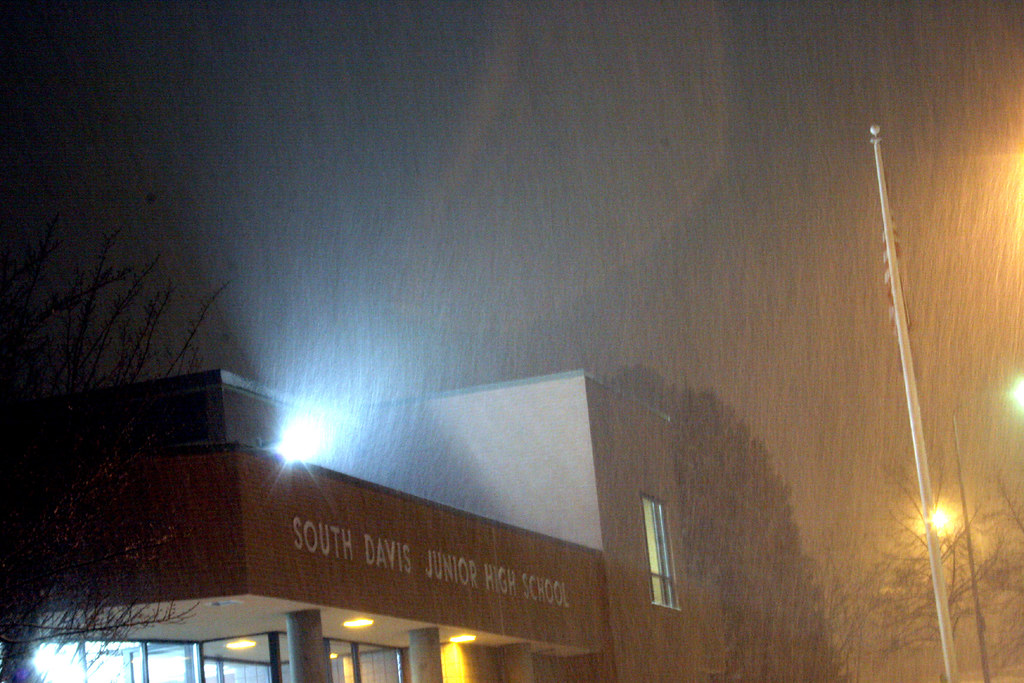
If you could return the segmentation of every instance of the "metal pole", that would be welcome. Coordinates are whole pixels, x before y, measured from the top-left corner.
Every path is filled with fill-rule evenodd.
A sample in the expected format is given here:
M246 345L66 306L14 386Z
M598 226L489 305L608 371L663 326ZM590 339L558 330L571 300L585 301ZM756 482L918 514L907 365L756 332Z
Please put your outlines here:
M955 647L949 613L947 590L942 567L940 543L932 523L933 504L930 475L925 445L919 401L908 330L904 297L889 206L882 159L878 126L872 126L871 129L879 188L890 285L894 309L894 318L900 351L922 508L926 536L947 682L959 683Z
M960 445L957 412L954 410L953 419L957 475L960 493L962 511L970 574L971 588L975 610L975 616L982 669L984 683L991 683L991 675L989 666L985 636L985 622L982 614L981 603L977 585L976 572L970 521L968 511L961 464Z

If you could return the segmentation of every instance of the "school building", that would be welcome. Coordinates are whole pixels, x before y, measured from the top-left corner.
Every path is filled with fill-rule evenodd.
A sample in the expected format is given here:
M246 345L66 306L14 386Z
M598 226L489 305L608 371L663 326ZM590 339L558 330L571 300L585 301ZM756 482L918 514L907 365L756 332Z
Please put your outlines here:
M281 398L225 371L212 371L135 385L129 393L159 425L160 443L148 450L134 480L131 513L171 531L151 557L125 571L124 592L143 603L174 604L182 618L137 629L122 643L101 647L89 641L78 644L77 656L90 660L89 681L144 683L282 683L511 683L713 681L722 666L721 618L674 569L685 548L678 529L684 511L672 444L678 437L665 417L610 390L581 371L486 386L336 415ZM286 460L303 443L302 424L307 429L307 460ZM68 645L53 656L69 656Z

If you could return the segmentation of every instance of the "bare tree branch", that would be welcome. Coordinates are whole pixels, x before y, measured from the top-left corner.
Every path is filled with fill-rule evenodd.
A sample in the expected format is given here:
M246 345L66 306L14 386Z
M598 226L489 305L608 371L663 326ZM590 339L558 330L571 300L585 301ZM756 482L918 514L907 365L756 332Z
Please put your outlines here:
M157 258L140 265L115 265L113 256L121 238L117 231L106 236L87 268L69 272L60 270L61 241L56 217L35 241L18 253L11 244L0 247L0 398L7 433L21 435L5 444L5 466L17 476L0 478L0 604L0 680L6 680L12 663L29 655L27 648L43 640L61 642L80 637L109 638L124 634L125 630L184 616L180 607L139 603L121 590L119 569L125 562L145 559L172 536L171 527L146 526L131 519L113 519L105 511L129 491L128 472L152 441L139 418L140 406L125 405L95 421L91 402L56 398L176 373L194 355L197 335L222 287L201 301L183 329L174 329L175 287L153 285L160 264ZM32 413L38 423L21 418Z

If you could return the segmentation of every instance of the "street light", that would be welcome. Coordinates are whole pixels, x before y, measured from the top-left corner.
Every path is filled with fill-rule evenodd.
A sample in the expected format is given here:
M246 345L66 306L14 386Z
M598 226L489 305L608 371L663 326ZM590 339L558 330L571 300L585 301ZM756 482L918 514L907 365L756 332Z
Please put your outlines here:
M1016 383L1011 391L1011 396L1020 408L1024 410L1024 378L1020 378Z
M981 603L978 590L972 536L961 463L959 429L956 410L953 418L957 479L959 488L968 558L971 590L975 611L975 618L984 683L991 683L991 678L985 636L985 624L981 609Z
M984 683L991 683L991 677L985 635L986 627L981 607L981 603L977 584L976 569L971 529L962 470L959 427L958 417L959 411L959 404L954 408L953 417L955 456L957 477L960 495L966 545L968 556L971 590L975 611L975 618ZM1024 408L1024 378L1020 378L1016 383L1010 394L1019 407Z
M954 521L952 517L943 506L939 505L933 511L931 517L932 525L941 538L953 531Z

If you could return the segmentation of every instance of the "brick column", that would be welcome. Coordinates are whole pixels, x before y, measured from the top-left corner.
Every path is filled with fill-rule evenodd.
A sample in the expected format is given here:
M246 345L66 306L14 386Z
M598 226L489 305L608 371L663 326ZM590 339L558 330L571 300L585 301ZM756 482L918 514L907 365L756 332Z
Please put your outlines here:
M443 678L439 635L438 628L424 628L409 632L410 640L409 654L411 674L411 683L443 683Z
M287 614L287 630L289 661L292 683L328 683L327 656L325 652L322 628L320 610L303 610Z

